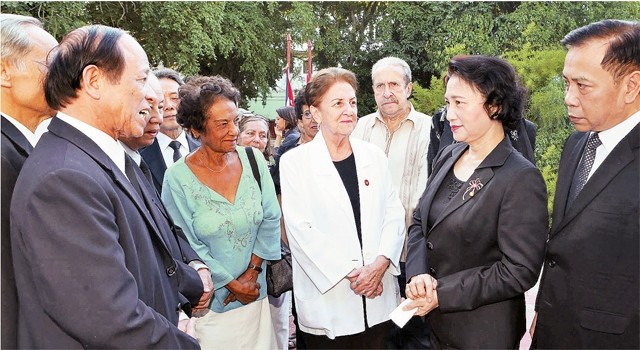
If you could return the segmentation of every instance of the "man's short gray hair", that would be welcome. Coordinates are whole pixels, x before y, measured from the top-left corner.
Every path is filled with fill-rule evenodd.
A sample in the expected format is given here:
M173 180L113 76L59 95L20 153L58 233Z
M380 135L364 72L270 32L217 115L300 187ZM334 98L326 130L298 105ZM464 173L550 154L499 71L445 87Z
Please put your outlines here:
M25 66L22 58L30 52L33 46L33 42L25 30L25 27L31 25L41 28L43 28L42 22L35 18L26 16L11 14L0 14L0 57L4 60L8 61L19 69L24 69Z
M391 66L396 66L402 69L405 81L405 84L409 84L412 80L411 70L407 62L399 58L390 56L381 59L376 62L373 66L371 71L371 75L372 81L376 71L384 67Z

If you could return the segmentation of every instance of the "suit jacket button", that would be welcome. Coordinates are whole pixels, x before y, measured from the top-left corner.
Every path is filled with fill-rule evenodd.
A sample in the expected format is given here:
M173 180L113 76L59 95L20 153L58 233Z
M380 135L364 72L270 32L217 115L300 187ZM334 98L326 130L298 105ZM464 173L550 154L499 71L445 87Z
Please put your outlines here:
M427 249L429 250L433 250L433 246L432 242L427 242Z
M552 268L556 266L556 262L555 261L551 259L551 260L548 261L548 265L551 269Z
M436 277L436 270L433 268L429 268L430 275L433 277Z
M174 275L176 271L176 266L175 264L171 266L166 269L167 275L170 277Z

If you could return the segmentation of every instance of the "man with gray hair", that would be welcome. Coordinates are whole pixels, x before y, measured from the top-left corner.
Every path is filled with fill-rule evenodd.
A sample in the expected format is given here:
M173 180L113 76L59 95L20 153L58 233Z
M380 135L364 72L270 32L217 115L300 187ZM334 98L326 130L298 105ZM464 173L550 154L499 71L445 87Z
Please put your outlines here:
M412 92L411 69L405 61L396 57L385 57L374 64L371 73L374 93L378 111L360 118L352 135L379 146L387 155L392 179L399 193L405 212L405 222L407 229L412 222L412 215L419 198L425 189L428 175L427 157L431 122L431 117L415 110L409 99ZM422 324L422 319L416 317L402 329L393 346L397 348L416 347L424 348L430 345L427 326ZM406 236L405 244L400 261L401 273L399 277L400 292L404 294L406 281L404 276L406 256Z
M41 22L35 18L11 14L0 14L0 58L2 70L1 99L1 170L1 209L2 213L1 226L1 286L1 296L2 323L1 345L3 349L17 347L16 332L18 306L9 230L10 226L9 213L10 203L17 177L23 164L37 142L34 132L41 121L52 116L56 112L48 106L44 96L43 81L47 66L46 61L48 52L58 44L54 37L44 30Z

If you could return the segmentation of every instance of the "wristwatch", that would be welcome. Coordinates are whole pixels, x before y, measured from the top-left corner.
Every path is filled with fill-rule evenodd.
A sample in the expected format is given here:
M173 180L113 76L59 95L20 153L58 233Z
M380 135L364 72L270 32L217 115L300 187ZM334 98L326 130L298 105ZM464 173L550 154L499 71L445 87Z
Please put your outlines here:
M263 271L262 267L258 266L259 265L249 264L248 269L252 269L258 272L259 273L261 273Z

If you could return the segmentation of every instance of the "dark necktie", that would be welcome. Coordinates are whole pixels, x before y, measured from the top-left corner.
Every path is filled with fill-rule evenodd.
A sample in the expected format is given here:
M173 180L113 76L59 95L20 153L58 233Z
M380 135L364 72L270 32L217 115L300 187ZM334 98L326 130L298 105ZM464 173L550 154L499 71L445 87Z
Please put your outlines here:
M149 184L153 185L153 178L150 169L148 165L144 160L145 159L141 159L140 166L140 168L145 176L149 182Z
M138 194L139 194L140 198L144 198L142 194L142 191L139 183L136 176L135 169L134 167L136 167L135 163L129 155L125 155L125 173L131 183Z
M569 204L573 203L576 198L587 182L589 174L594 163L597 148L602 144L597 133L592 133L589 137L580 162L573 180L569 196Z
M180 149L181 143L175 140L169 143L169 147L173 149L174 150L173 157L173 161L175 162L179 159L180 159L182 155L181 156Z

